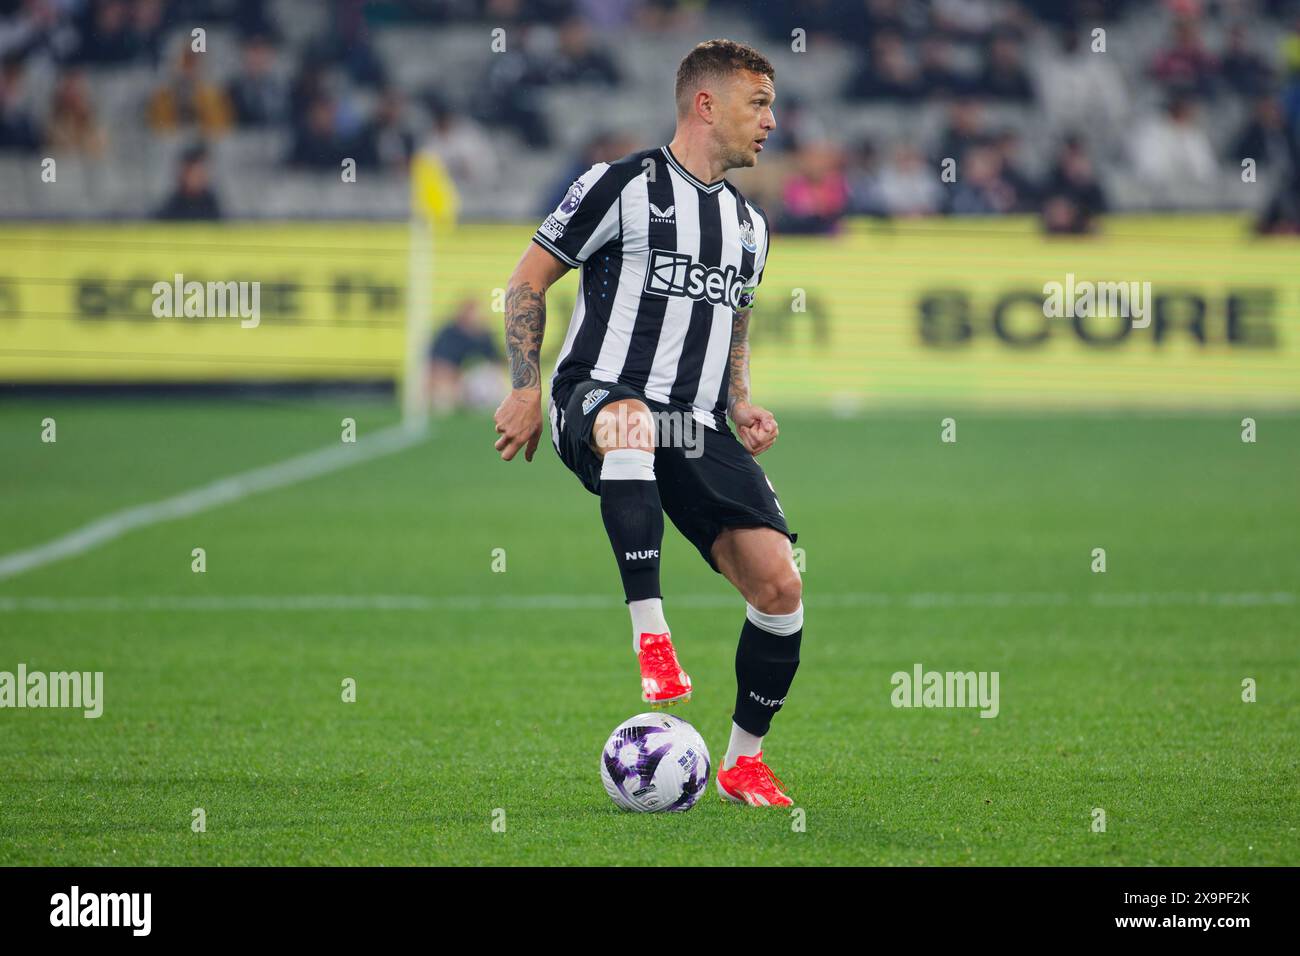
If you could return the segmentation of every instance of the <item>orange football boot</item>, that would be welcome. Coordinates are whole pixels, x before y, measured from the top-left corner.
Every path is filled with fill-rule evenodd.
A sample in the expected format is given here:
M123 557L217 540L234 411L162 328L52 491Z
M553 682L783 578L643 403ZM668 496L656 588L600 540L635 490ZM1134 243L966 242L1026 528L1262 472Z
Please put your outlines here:
M763 762L761 750L756 756L739 756L735 766L727 770L719 769L716 776L717 787L723 800L757 806L790 806L794 801L786 794L783 784L771 769Z
M650 703L655 709L689 701L691 696L691 680L679 664L669 634L641 633L640 638L640 651L638 655L641 672L643 701Z

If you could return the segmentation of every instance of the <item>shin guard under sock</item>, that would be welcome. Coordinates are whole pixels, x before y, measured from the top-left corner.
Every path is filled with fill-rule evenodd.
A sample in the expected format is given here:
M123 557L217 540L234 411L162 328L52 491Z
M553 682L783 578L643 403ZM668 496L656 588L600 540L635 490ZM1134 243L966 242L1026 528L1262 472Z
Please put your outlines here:
M748 605L746 620L741 633L736 656L737 698L733 720L740 728L757 737L763 737L768 731L773 715L781 709L793 681L799 662L803 620L803 608L801 602L796 611L783 615L765 614Z
M603 460L600 485L601 513L621 575L627 601L661 598L659 573L664 524L662 506L654 473L654 456L652 452L635 449L617 449L606 452Z

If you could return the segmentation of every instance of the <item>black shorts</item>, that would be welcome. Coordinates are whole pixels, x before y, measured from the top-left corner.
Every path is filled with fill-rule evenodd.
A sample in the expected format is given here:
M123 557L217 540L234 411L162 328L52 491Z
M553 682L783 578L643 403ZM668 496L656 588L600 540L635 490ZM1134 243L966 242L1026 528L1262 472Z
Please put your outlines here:
M710 551L720 531L730 527L771 527L786 535L793 544L798 535L790 532L770 480L730 429L719 431L699 424L690 432L692 448L684 447L684 441L671 439L682 434L683 424L670 429L665 418L657 418L655 473L664 512L715 571L719 571ZM592 494L599 495L602 461L590 445L596 414L605 405L616 400L634 398L646 404L653 413L680 412L679 423L691 414L649 398L630 385L585 379L576 383L555 383L549 410L553 443L562 461Z

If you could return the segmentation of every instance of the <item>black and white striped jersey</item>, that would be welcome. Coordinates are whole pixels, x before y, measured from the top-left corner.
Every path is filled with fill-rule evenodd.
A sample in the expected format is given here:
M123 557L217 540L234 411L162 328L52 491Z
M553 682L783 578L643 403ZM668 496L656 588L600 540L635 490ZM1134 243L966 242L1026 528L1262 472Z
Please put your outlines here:
M551 381L553 393L557 384L588 378L631 385L652 399L688 410L705 426L725 431L733 310L750 308L765 266L770 235L766 216L726 180L707 185L687 171L666 146L631 154L615 162L595 164L573 183L563 201L538 229L533 240L568 265L580 269L577 300Z

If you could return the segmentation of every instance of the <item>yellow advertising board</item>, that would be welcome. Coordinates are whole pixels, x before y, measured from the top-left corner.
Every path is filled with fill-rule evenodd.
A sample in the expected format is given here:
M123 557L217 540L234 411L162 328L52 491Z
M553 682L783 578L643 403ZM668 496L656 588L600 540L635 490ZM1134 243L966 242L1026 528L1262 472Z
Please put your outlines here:
M814 395L847 405L921 401L1014 406L1200 406L1300 404L1300 245L1291 240L1252 240L1240 219L1167 217L1152 219L1111 219L1099 237L1057 239L1043 236L1032 221L932 221L859 229L830 242L774 241L756 331L755 392L770 390L793 399ZM1065 292L1121 284L1139 294L1116 310L1114 300L1077 311L1059 308ZM807 312L790 311L799 289L807 291Z
M405 348L405 288L408 274L407 231L405 225L173 225L137 224L118 226L53 225L0 227L0 382L225 381L280 379L392 379L400 367ZM257 320L239 315L239 304L257 306Z
M800 406L847 408L915 404L1039 407L1255 407L1300 405L1300 243L1253 238L1241 217L1110 218L1094 238L1047 238L1027 219L854 222L838 237L774 237L751 328L754 396L774 408ZM0 382L395 378L403 367L408 266L407 225L289 224L0 227ZM526 225L467 225L435 235L432 324L440 324L464 298L477 302L494 329L499 326L504 286L531 233ZM154 290L187 282L261 282L260 322L253 328L236 316L156 316L158 298L186 299ZM571 272L548 296L548 332L542 360L548 375L572 308L577 279ZM1095 286L1096 302L1081 294Z

